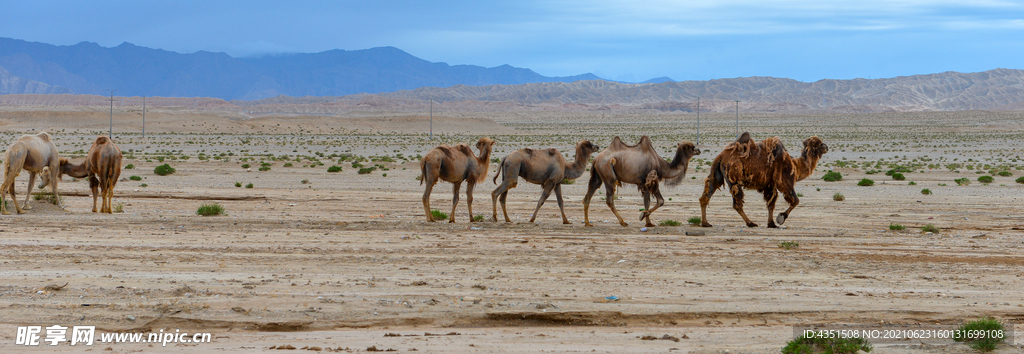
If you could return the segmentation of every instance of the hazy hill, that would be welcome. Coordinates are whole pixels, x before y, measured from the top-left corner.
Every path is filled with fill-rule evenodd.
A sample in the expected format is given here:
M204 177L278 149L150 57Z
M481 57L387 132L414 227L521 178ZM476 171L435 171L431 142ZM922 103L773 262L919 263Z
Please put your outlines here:
M492 68L468 65L451 65L425 61L393 47L385 47L351 51L335 50L318 53L269 56L258 58L235 58L223 53L200 52L185 54L136 46L127 42L110 49L88 41L69 46L59 46L0 37L0 66L16 76L54 86L64 87L77 94L108 95L108 89L116 89L115 95L130 96L213 97L225 99L259 99L281 95L296 96L339 96L360 93L379 93L430 86L513 84L560 81L594 80L599 78L591 74L566 77L546 77L530 70L506 65Z

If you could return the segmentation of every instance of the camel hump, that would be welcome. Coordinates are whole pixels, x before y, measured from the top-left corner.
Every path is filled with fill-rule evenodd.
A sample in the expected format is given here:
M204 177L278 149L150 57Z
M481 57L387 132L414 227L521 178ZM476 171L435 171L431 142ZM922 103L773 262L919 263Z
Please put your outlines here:
M48 133L44 132L40 132L37 136L38 137L44 141L46 142L50 142L51 141L51 137Z
M750 136L749 132L744 132L737 138L736 142L741 144L745 144L751 140L751 136Z
M619 147L619 148L627 146L626 144L622 142L621 138L619 136L615 136L612 141L610 147Z
M780 137L776 136L765 139L762 143L765 149L765 150L769 152L768 159L769 162L773 161L777 158L783 157L786 152L785 148Z
M559 151L555 148L550 148L546 150L550 156L559 155Z
M456 149L465 154L473 156L474 154L472 150L468 145L461 144L457 146L456 145Z
M112 141L106 136L98 136L95 141L95 144L100 145L102 145L110 143Z

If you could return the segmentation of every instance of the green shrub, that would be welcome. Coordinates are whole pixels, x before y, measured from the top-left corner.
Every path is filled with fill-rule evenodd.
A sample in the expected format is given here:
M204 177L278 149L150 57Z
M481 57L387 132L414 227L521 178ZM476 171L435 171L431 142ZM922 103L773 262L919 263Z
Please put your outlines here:
M991 317L987 317L964 324L958 327L957 331L954 331L954 341L959 342L967 342L971 348L982 351L992 351L1000 343L1005 339L1006 335L1003 324Z
M225 211L223 207L216 203L207 203L209 204L204 204L200 206L197 210L197 215L206 216L226 215Z
M244 164L240 166L243 168L249 168L252 166L249 164Z
M372 166L374 167L369 167L361 168L358 170L358 174L368 174L376 170L376 166Z
M921 228L922 232L940 233L941 229L936 226L932 224L927 224Z
M905 176L901 173L894 173L891 175L894 180L898 180L900 181L905 180Z
M442 220L444 219L448 219L448 214L445 213L437 209L433 209L432 208L431 213L434 219Z
M905 226L904 226L900 224L891 223L889 226L889 230L896 231L900 231L905 229Z
M966 186L970 184L970 182L968 178L964 177L964 178L955 179L954 182L955 182L960 186Z
M985 184L992 183L994 180L995 179L991 176L980 176L978 179L978 181Z
M129 169L133 169L135 168L134 164L128 164L124 166L124 169L128 170Z
M916 182L912 181L907 184L910 186L916 186L917 184Z
M149 185L145 183L142 184L140 184L140 187L146 187Z
M327 172L333 173L337 172L341 172L343 170L342 167L334 165L333 165L327 169Z
M836 201L843 201L845 200L845 196L841 193L840 192L836 192L833 196L833 200Z
M133 181L140 181L143 179L139 176L135 175L131 176L128 178Z
M282 166L285 167L293 167L293 164L291 163L286 163Z
M921 190L921 194L926 195L931 195L932 193L931 189L925 188Z
M254 188L254 184L253 183L249 183L245 185L245 188L250 189Z
M828 171L822 178L823 180L827 182L832 182L839 181L843 178L842 177L841 173L832 171Z
M869 352L873 349L869 342L862 338L816 338L804 336L806 337L796 338L788 342L786 346L780 351L784 354L815 354L819 353L840 354L854 354L860 351Z
M480 222L478 221L483 221L485 218L485 216L481 214L480 214L473 216L473 221Z
M870 179L865 178L858 182L858 186L872 186L874 183L874 181Z
M242 187L242 183L240 182L235 182L234 186L237 187Z
M575 179L563 179L561 183L561 184L570 185L575 183Z
M161 176L164 176L172 174L176 172L176 170L168 164L165 164L158 166L154 169L154 173Z
M687 223L693 225L700 225L702 221L701 217L695 216L688 218Z
M782 248L788 250L795 249L799 247L799 243L798 242L790 241L783 241L778 244L778 248Z
M659 226L680 226L682 223L678 221L674 220L661 220L663 221L659 222Z
M124 212L123 207L124 209L124 204L122 203L117 203L119 204L114 205L112 209L113 213L122 213Z
M269 166L261 166L258 170L262 172L271 170L271 167Z
M1012 172L1005 170L1001 171L996 174L1003 177L1008 177L1012 176Z
M1016 179L1016 183L1024 184L1024 177L1018 177L1020 178Z

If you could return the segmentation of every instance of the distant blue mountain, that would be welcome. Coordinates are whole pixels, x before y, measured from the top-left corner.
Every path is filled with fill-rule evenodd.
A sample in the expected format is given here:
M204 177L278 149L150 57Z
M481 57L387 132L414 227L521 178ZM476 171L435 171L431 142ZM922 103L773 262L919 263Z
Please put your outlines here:
M75 94L107 94L109 89L116 89L119 96L210 97L226 99L256 100L280 95L295 96L340 96L361 93L379 93L428 87L447 87L457 85L510 85L547 82L569 82L601 79L592 74L563 77L546 77L528 69L504 65L491 68L469 65L452 65L428 62L393 47L383 47L352 51L332 50L319 53L277 55L255 58L234 58L224 53L200 52L185 54L137 46L128 42L110 49L91 42L60 46L0 37L0 67L18 77L68 89Z

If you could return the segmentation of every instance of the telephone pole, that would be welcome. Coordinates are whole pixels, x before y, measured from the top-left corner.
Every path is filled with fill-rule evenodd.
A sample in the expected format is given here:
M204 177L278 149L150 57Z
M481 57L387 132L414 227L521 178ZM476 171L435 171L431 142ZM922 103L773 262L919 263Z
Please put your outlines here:
M699 131L700 123L700 96L698 96L697 105L697 145L701 144L700 143L700 129Z
M430 100L430 137L432 140L432 97Z
M145 100L145 96L143 96L143 102L142 121L142 137L145 138L145 115L146 109Z
M738 125L739 121L738 108L738 103L740 102L739 100L735 100L736 104L736 135L737 139L739 136L739 132Z
M110 92L110 115L109 126L108 139L109 137L112 141L112 117L113 97L113 92L117 90L111 89Z

